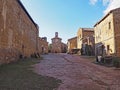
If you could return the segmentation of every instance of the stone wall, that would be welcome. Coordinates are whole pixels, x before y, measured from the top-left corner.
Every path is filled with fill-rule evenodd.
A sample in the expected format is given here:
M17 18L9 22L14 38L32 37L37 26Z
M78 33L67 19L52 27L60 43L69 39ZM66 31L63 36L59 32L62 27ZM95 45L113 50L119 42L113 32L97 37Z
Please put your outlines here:
M88 41L87 37L88 38L89 38L93 37L94 33L94 32L93 28L80 28L77 33L77 48L81 49L83 44L88 44L88 42L91 42L89 43L94 44L94 39L93 41Z
M37 52L38 46L37 48L38 43L37 45L38 31L38 26L37 26L29 15L24 7L19 0L0 0L0 58L1 56L0 60L1 64L3 61L3 63L13 61L19 58L20 55L27 56L25 57L30 57L31 54Z
M68 48L67 44L63 43L62 44L62 48L61 46L62 50L62 53L66 53L68 49Z
M81 49L81 54L86 55L94 55L95 49L94 50L95 45L94 38L94 32L93 28L80 28L77 33L77 48L80 49Z
M61 47L62 49L62 43L60 38L53 38L52 41L51 48L51 52L54 53L61 53L62 51Z
M71 52L72 49L76 49L77 47L77 37L73 37L75 38L68 39L68 52Z
M114 12L113 10L113 14L114 28L114 33L115 41L115 45L116 55L119 56L120 56L120 8L116 9Z
M52 40L52 44L49 45L49 52L54 53L66 53L67 51L67 45L64 43L62 43L62 39L58 37L58 32L55 32L55 37L50 40Z
M92 28L92 31L87 30L83 30L83 34L82 39L83 37L82 43L87 43L88 44L87 40L83 38L89 38L94 35L94 32ZM91 42L91 43L95 43L93 42L95 41Z
M41 54L47 54L48 52L48 42L42 38L39 37L39 39L38 44L39 42L38 49L40 51L37 51Z
M77 33L77 48L81 49L82 47L82 40L81 40L83 36L82 29L83 28L80 28Z
M58 32L55 32L55 37L51 39L52 41L51 47L50 50L51 53L62 53L62 42L61 41L62 39L58 37Z
M113 17L113 13L109 13L106 17L101 20L98 24L96 24L94 29L95 31L95 45L96 43L95 47L96 55L99 54L104 55L115 54L116 52L115 53L115 48L114 33L114 24Z

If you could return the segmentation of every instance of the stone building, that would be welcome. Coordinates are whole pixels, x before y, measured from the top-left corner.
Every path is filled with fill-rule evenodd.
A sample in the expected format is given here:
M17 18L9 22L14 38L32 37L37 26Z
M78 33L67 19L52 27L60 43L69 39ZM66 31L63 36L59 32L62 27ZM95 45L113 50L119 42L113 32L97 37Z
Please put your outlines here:
M84 55L94 55L94 44L95 46L94 41L94 32L93 28L80 28L77 33L77 48L80 49L81 49L81 54Z
M66 52L67 48L67 45L63 43L62 44L62 39L58 37L58 32L56 32L55 35L55 37L50 40L52 40L52 44L50 44L50 52L55 53L61 53Z
M68 39L68 53L70 53L72 49L77 49L77 37L72 37L74 38Z
M61 46L62 53L66 53L67 51L67 47L68 49L67 44L63 43L62 44L62 48Z
M41 54L47 54L48 52L48 45L47 38L45 37L41 37L43 38L39 37L38 46L38 52Z
M98 55L113 55L120 56L120 8L119 8L112 10L98 22L94 25L95 37L95 52L96 50L95 54Z
M0 0L0 63L9 63L9 62L17 60L20 57L18 56L23 57L21 56L29 57L32 55L30 54L36 53L38 49L38 35L39 33L38 26L33 20L20 1L21 0Z

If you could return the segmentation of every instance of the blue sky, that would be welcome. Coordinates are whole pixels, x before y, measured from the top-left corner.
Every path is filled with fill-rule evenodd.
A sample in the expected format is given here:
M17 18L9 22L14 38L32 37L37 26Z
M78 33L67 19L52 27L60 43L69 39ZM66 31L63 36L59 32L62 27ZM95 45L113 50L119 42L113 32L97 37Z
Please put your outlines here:
M51 43L51 37L52 39L55 35L55 32L57 32L59 33L59 37L63 39L61 40L65 43L67 43L67 39L71 38L76 36L78 29L82 27L85 28L92 28L94 24L102 18L104 14L105 10L107 10L109 5L111 4L110 0L74 0L21 0L26 9L33 19L39 26L39 36L42 37L46 36L48 40L49 43Z

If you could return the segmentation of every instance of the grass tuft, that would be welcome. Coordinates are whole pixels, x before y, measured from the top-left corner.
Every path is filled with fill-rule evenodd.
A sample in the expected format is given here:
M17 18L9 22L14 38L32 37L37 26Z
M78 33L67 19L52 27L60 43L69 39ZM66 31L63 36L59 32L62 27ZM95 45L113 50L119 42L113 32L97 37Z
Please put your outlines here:
M40 61L39 59L23 59L17 62L5 65L1 65L0 68L0 90L52 90L56 88L58 88L59 84L60 86L61 81L62 80L60 80L50 77L39 75L35 73L31 70L30 71L31 65L33 65L41 62Z

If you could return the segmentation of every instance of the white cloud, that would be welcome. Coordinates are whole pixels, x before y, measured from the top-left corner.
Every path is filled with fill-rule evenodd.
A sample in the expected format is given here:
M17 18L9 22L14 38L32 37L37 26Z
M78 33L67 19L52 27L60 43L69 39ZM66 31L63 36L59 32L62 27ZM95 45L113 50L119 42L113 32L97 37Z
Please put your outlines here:
M90 4L95 5L98 0L90 0Z
M90 2L93 6L94 5L99 1L102 1L104 6L106 6L106 8L103 12L105 16L109 11L120 7L120 0L90 0Z
M103 2L104 7L105 6L109 4L110 0L102 0Z
M107 6L106 10L104 10L104 14L107 14L109 11L120 7L120 0L109 0L109 4Z

